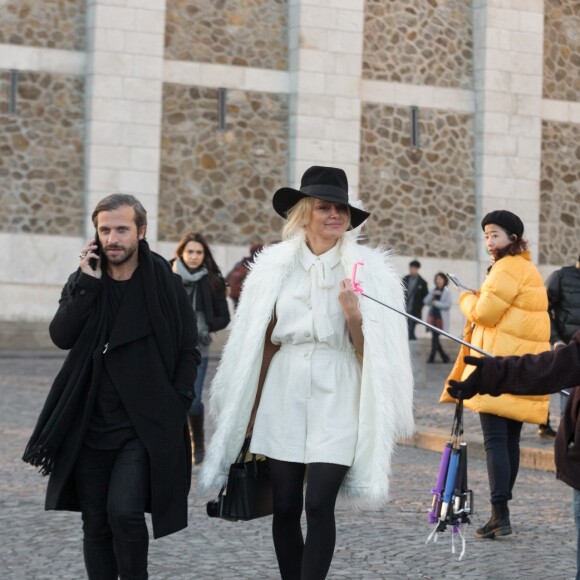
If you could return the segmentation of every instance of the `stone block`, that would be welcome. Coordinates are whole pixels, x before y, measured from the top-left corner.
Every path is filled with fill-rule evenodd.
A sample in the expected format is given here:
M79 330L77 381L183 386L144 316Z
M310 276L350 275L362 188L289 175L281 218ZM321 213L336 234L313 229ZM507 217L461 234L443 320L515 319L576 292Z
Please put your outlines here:
M337 119L352 120L350 121L360 120L360 117L362 109L360 99L352 98L336 97L334 100L334 117Z
M89 190L96 190L113 192L119 189L119 173L118 169L114 169L95 167L94 165L90 165L87 169L86 178L86 188Z
M153 56L137 55L137 54L133 56L133 75L140 78L147 79L154 79L158 80L163 78L164 60L161 56Z
M330 118L325 120L323 138L329 140L357 143L359 142L360 122L358 121L335 119Z
M309 93L313 95L316 95L329 94L325 92L325 82L327 75L320 73L300 71L296 73L296 88L299 93Z
M326 47L328 51L334 52L340 54L362 55L363 51L363 37L361 33L349 32L338 30L328 30L326 35L327 37Z
M296 159L307 160L312 165L330 165L333 159L333 142L329 140L317 139L308 139L296 138L296 151L295 153Z
M517 137L517 154L519 157L539 160L541 157L541 146L542 144L540 139L523 137Z
M358 167L358 162L360 155L360 145L358 137L357 139L350 142L336 140L333 144L333 161L344 168L344 164L350 164Z
M318 28L322 29L333 30L336 28L337 15L337 11L325 5L312 5L304 4L301 9L300 14L300 26L302 26L314 29Z
M129 165L132 170L146 171L151 172L158 172L160 164L160 154L159 147L150 148L142 147L131 147L130 152L130 160Z
M135 102L132 106L130 118L131 122L143 125L154 125L159 126L161 123L162 108L158 102Z
M90 98L99 97L114 99L123 97L123 81L121 76L113 75L97 74L99 75L89 75L87 82L87 94Z
M364 30L364 19L365 17L364 10L343 10L345 9L336 11L336 24L335 26L337 30L362 34Z
M244 72L244 79L243 86L237 87L249 91L267 92L278 93L288 93L290 85L290 76L288 72L284 71L267 70L261 69L247 68Z
M244 82L244 69L240 67L234 67L222 65L208 64L202 64L200 68L200 83L203 86L213 87L236 88L242 87Z
M162 95L162 83L156 79L147 79L127 77L123 79L123 92L125 99L138 102L147 102L160 103Z
M157 173L152 171L150 172L124 170L120 172L119 179L119 187L122 192L129 192L144 198L148 195L150 196L150 201L153 201L153 196L157 195L159 184L159 177ZM143 203L145 204L145 199L142 199Z
M100 4L95 7L94 18L94 28L117 29L131 31L135 29L135 9L128 7L108 6Z
M533 96L527 95L517 95L517 114L522 115L541 117L542 115L542 101L541 96L537 95Z
M560 101L548 99L541 100L542 114L542 119L550 121L563 122L570 122L570 103L564 101Z
M127 53L147 56L162 57L164 52L163 34L135 31L129 31L125 33L125 49Z
M306 26L300 28L299 38L300 40L299 44L300 48L325 51L327 50L327 37L328 31L315 27L304 27Z
M157 11L153 10L137 10L135 14L135 29L142 32L152 33L160 35L164 35L165 31L165 5L162 10Z
M128 166L129 158L129 147L104 145L87 143L86 151L87 163L96 167L114 169L123 169Z
M133 56L125 53L99 51L92 54L89 60L89 74L119 75L125 77L133 74Z
M323 94L327 95L357 98L359 95L360 83L360 79L356 77L332 74L328 74L324 76L323 90Z
M89 142L96 145L122 145L122 126L118 123L98 121L94 121L88 125L88 133L87 137Z
M122 144L129 147L146 147L159 148L160 132L159 126L151 125L142 125L134 123L127 124L122 127Z
M327 51L308 49L304 48L298 51L298 64L296 69L300 71L320 73L329 72L333 72L337 60L336 55Z
M88 101L86 118L87 122L92 120L105 121L110 121L123 122L131 118L133 103L127 99L123 100L99 97L95 97Z
M323 118L318 116L310 116L298 115L293 118L293 122L291 126L290 133L292 137L297 137L305 139L314 139L319 137L323 134L325 122Z
M88 50L90 52L98 51L117 52L122 53L125 49L125 31L123 30L98 27L91 31Z

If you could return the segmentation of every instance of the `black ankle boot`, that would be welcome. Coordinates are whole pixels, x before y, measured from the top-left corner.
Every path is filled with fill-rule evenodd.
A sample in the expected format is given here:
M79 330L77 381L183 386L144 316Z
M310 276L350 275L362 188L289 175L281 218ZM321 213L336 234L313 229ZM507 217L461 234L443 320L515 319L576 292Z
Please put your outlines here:
M205 455L204 420L204 415L203 413L189 417L191 429L193 435L192 439L194 448L193 457L195 465L199 465L203 462Z
M492 515L489 521L482 527L476 530L476 537L492 539L496 537L510 535L512 532L509 516L509 510L507 502L491 503L492 511Z

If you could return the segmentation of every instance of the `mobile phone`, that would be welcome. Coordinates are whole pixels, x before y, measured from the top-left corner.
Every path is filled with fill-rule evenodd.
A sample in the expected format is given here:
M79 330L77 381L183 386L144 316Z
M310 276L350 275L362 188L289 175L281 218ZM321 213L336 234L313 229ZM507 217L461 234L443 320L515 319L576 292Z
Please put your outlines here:
M95 243L97 246L97 248L93 250L93 253L100 257L101 255L101 246L98 234L98 231L95 231ZM99 259L97 258L90 258L89 261L89 266L94 270L98 269L97 268L98 263Z
M454 275L450 273L447 273L448 278L458 287L464 290L471 292L474 290L468 287L464 284Z

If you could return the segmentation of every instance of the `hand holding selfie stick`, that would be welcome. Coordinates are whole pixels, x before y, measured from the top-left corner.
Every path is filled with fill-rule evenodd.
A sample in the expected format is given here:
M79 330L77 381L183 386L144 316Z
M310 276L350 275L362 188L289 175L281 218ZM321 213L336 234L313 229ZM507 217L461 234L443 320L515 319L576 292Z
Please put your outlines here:
M484 356L493 357L491 354L465 341L410 314L406 312L401 311L370 296L365 294L360 284L356 279L357 271L357 267L360 265L364 265L364 261L359 261L354 264L351 279L353 286L353 290L360 295L365 297L416 322L444 336L481 354Z

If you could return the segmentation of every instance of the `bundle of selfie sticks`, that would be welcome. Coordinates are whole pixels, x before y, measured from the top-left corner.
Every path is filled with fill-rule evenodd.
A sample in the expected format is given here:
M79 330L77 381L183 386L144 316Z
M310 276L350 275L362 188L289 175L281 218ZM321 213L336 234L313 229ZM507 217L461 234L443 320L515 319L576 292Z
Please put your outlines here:
M468 489L467 466L467 443L462 439L463 433L463 402L460 398L456 404L455 415L450 439L445 446L442 455L438 474L434 488L431 490L433 495L431 508L428 513L428 521L435 526L428 538L426 544L431 540L437 542L438 534L448 529L451 530L452 553L455 553L455 536L460 535L462 546L459 561L463 558L466 549L464 533L461 526L470 523L469 517L473 512L473 491Z
M460 398L456 403L455 414L450 439L445 445L442 455L438 474L435 486L432 490L432 504L428 514L428 522L435 526L427 539L427 543L431 540L436 543L439 534L450 528L451 532L452 553L456 554L455 541L456 535L460 536L462 545L459 560L463 558L466 549L465 536L461 525L470 523L469 516L473 513L473 491L468 489L467 466L467 444L463 439L463 402ZM493 356L487 352L424 321L365 294L356 278L358 266L364 265L363 261L354 264L351 280L355 292L428 328L478 352L485 356Z

